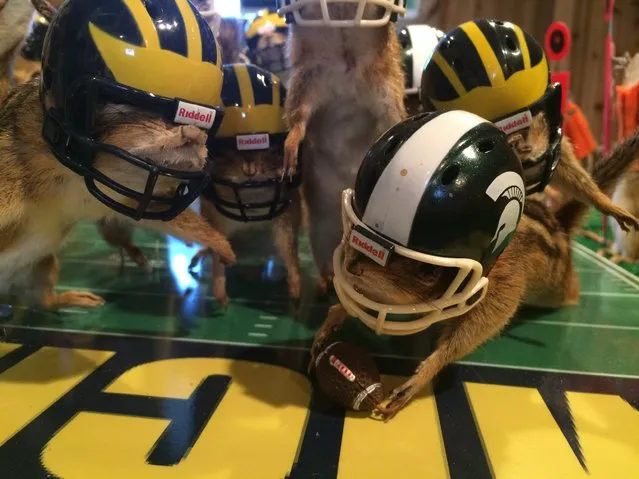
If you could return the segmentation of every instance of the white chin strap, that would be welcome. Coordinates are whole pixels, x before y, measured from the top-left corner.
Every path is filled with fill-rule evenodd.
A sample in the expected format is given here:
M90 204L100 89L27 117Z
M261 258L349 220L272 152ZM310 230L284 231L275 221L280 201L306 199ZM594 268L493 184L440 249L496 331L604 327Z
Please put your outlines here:
M381 27L389 23L392 14L404 15L406 13L405 0L401 0L397 6L393 0L290 0L288 5L279 8L278 13L281 17L287 14L292 14L296 25L308 27ZM328 4L340 4L353 3L358 5L354 18L350 19L332 19L330 15ZM365 9L367 5L375 5L385 8L384 15L378 19L364 19ZM308 19L303 17L300 10L309 5L319 5L321 9L321 18Z
M352 190L348 189L342 193L342 213L344 232L342 243L335 251L333 256L334 278L333 283L340 302L349 314L358 318L378 335L383 334L400 336L414 334L422 331L437 322L463 315L484 299L488 288L488 278L482 276L482 265L471 259L443 258L420 253L398 245L394 247L393 255L397 254L416 261L440 267L457 268L458 273L445 292L438 298L425 303L393 305L376 302L357 292L349 281L349 276L344 259L344 246L348 240L353 225L365 226L357 217L352 208ZM389 314L399 315L422 316L415 319L400 321L386 319ZM476 295L480 296L470 304L466 303ZM468 278L461 291L461 285Z

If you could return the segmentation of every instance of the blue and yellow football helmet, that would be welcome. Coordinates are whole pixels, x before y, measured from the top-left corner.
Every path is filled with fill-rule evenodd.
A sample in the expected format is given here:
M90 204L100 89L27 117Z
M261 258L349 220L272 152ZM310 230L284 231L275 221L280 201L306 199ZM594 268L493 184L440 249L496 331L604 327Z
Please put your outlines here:
M188 0L68 0L61 7L51 23L43 48L41 94L45 114L43 136L60 162L85 178L87 188L96 198L117 212L136 219L170 220L189 206L199 195L210 179L210 171L184 172L165 168L128 152L102 143L96 138L94 120L98 108L107 103L128 104L163 117L169 122L195 125L208 131L212 139L222 119L221 94L223 78L220 49L207 23ZM144 191L135 191L100 172L93 164L96 153L106 151L149 173ZM154 196L154 185L162 175L181 181L173 198ZM98 183L137 203L136 209L106 194Z
M224 80L222 93L225 115L216 136L214 145L209 152L214 163L212 180L204 195L214 203L218 211L227 217L239 221L260 221L272 219L284 212L291 202L294 193L300 182L300 167L291 180L283 180L280 174L273 172L273 176L242 182L234 181L216 171L216 158L227 157L240 158L244 161L255 161L260 152L269 154L272 159L283 158L283 146L288 131L285 119L285 109L286 89L277 76L257 66L244 64L224 65Z

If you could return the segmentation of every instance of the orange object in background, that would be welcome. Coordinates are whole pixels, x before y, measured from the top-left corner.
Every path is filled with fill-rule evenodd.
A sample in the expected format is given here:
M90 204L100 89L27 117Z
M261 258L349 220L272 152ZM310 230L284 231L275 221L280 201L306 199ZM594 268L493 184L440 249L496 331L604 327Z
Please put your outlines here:
M618 119L618 140L622 141L635 132L639 123L637 101L639 94L639 82L632 85L624 85L616 86L617 109Z
M588 122L581 109L573 102L567 98L563 125L564 133L571 141L574 147L577 158L581 160L593 153L596 149L597 145Z
M639 82L632 85L622 85L616 86L617 111L618 119L618 141L623 141L635 132L639 124L639 114L637 105L637 101L639 97ZM633 164L632 171L639 171L639 160Z

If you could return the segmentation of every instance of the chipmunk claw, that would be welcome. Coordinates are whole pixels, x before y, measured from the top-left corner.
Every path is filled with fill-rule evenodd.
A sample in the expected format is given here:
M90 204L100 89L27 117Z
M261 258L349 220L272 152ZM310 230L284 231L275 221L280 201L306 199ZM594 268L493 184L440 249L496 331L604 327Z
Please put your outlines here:
M384 402L386 405L382 406L381 404L377 406L375 413L383 417L385 421L392 419L398 412L406 406L415 395L421 390L421 386L413 381L412 378L400 386L394 389Z

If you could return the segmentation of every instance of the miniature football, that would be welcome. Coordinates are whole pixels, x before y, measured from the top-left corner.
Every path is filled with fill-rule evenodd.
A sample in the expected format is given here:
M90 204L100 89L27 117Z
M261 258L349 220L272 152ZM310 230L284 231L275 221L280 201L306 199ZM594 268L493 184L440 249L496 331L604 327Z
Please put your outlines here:
M316 378L321 390L337 403L346 408L358 411L373 411L384 398L384 393L377 368L371 356L360 348L340 341L331 343L319 353L315 361Z

